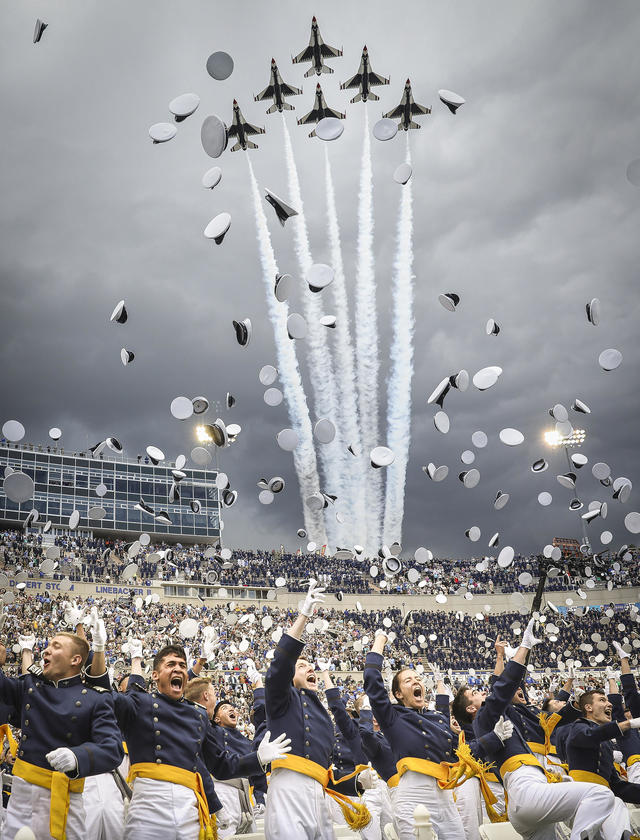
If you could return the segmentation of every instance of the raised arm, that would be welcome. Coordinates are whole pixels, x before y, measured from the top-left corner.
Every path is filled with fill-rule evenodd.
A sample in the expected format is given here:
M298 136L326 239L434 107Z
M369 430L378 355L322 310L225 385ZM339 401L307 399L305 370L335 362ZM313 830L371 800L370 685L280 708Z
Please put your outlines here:
M494 729L500 718L504 713L524 675L526 670L525 664L528 653L534 645L540 643L533 633L534 620L532 618L524 631L520 646L511 660L506 665L501 675L496 678L484 703L478 711L474 720L474 731L479 736L487 733Z
M371 704L372 709L379 724L383 730L392 724L397 712L390 700L382 675L383 651L387 641L386 630L377 629L371 652L367 654L364 670L364 687Z
M500 676L504 670L505 664L505 654L506 642L501 637L499 633L495 641L496 661L493 673L496 677Z

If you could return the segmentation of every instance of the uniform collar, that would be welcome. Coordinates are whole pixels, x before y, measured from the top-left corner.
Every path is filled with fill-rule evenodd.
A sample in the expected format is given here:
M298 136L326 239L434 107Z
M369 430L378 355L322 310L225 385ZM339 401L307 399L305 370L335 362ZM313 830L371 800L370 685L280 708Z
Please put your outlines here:
M77 674L72 677L61 679L63 680L55 681L44 678L46 682L58 688L72 686L82 684L82 674Z

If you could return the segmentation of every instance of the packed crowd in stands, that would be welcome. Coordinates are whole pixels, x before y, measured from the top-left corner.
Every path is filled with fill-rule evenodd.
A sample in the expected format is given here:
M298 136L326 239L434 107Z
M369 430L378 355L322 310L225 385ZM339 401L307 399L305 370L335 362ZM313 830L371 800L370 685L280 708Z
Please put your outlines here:
M410 610L403 615L397 608L369 611L341 608L331 597L307 629L307 656L328 661L337 683L356 694L367 651L372 647L375 629L383 624L398 635L388 651L386 667L390 673L402 667L412 667L428 676L432 661L454 681L462 674L468 679L481 681L493 669L495 641L499 636L515 645L527 620L518 612L473 615L440 611ZM288 627L296 611L270 605L254 606L229 602L221 606L198 605L161 601L156 594L145 598L128 595L116 599L74 598L72 602L85 609L86 616L95 604L105 621L108 637L106 660L115 678L128 671L126 644L129 638L141 638L147 664L164 644L177 641L187 647L191 663L195 663L200 655L203 629L209 625L215 627L219 641L214 659L202 666L212 675L220 693L251 697L244 673L248 659L253 660L264 673L280 636ZM640 650L640 614L636 606L579 609L559 614L547 607L541 617L541 631L548 643L535 649L531 664L532 682L546 686L553 677L561 677L565 662L577 660L586 668L602 668L613 660L609 640L627 641L634 662L636 650ZM2 637L8 648L7 667L15 673L19 664L18 635L34 634L36 660L45 648L47 639L64 625L68 601L64 594L16 592L13 601L3 607ZM196 638L181 638L180 624L185 618L195 618L199 629Z
M136 581L148 585L154 580L175 580L188 583L207 582L207 574L214 568L218 571L220 584L224 586L273 587L278 578L284 578L289 591L305 592L307 579L322 575L328 592L411 594L485 594L535 591L540 570L537 556L516 556L508 568L500 568L493 557L478 569L484 558L470 559L435 558L427 564L418 566L411 558L403 560L403 571L386 579L380 572L374 579L369 572L372 563L381 566L380 562L354 557L343 559L324 557L318 554L292 554L284 552L233 550L231 562L225 563L205 555L209 546L151 545L142 548L133 556L128 551L130 544L120 540L91 539L76 534L70 537L56 537L54 542L60 549L59 565L53 575L56 580L67 576L71 581L98 582L118 582L126 566L133 561L139 566ZM582 569L547 578L546 591L571 591L585 584L592 589L606 586L640 585L640 568L637 550L633 550L623 559L614 554L601 555L589 581ZM0 532L0 562L5 568L17 571L24 570L34 577L40 576L39 568L48 545L40 533L26 534L18 529ZM415 584L409 582L403 572L413 566L419 570L421 580ZM591 561L584 559L584 567L588 567Z

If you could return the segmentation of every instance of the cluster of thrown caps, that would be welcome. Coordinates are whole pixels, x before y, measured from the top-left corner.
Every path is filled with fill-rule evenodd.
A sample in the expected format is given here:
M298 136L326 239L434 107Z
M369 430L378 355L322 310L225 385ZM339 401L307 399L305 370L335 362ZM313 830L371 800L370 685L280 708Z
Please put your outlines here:
M110 317L110 322L112 323L125 324L128 319L128 313L124 299L118 302L113 311ZM129 365L134 360L135 356L134 352L123 347L120 352L121 363L125 366Z
M317 263L312 265L307 274L306 279L309 290L313 293L319 293L333 282L334 272L330 266L322 263ZM308 326L305 318L301 314L293 312L288 315L286 323L288 337L292 340L300 340L306 338L308 331ZM274 290L274 295L279 302L286 302L294 291L294 279L288 274L276 274ZM244 347L249 345L252 335L252 324L250 318L245 318L240 321L232 320L238 344ZM320 320L321 325L328 328L336 328L336 316L323 316Z
M607 372L617 369L622 362L623 356L621 352L614 348L609 348L604 350L599 354L598 361L601 368ZM585 305L587 321L594 326L598 326L600 322L601 312L601 306L599 298L593 298Z

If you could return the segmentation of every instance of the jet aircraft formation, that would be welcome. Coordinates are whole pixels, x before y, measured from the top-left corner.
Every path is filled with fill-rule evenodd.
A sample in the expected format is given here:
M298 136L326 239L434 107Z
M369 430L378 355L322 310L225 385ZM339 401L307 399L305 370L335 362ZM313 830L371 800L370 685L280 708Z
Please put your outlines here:
M341 57L344 51L325 43L321 35L317 19L314 15L311 24L311 32L308 46L291 59L293 64L310 62L310 67L304 74L307 78L313 75L331 74L335 71L325 63L326 59ZM390 84L390 79L372 71L367 45L363 49L358 71L339 86L343 90L358 90L350 103L380 100L371 88ZM296 109L285 98L302 94L303 90L283 82L276 60L271 58L269 84L259 93L254 96L254 101L273 100L266 114ZM398 128L406 131L420 128L414 117L431 114L431 109L414 102L409 78L407 79L401 100L397 107L384 114L384 118L399 119ZM259 148L248 137L265 133L265 129L251 124L244 117L236 100L233 101L233 122L228 131L229 137L236 137L236 143L231 147L231 151ZM317 83L311 110L296 121L301 125L316 124L326 117L345 119L346 114L327 105L321 85ZM315 128L310 132L309 137L316 136ZM451 112L455 113L454 109L449 105Z

